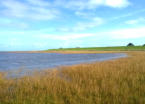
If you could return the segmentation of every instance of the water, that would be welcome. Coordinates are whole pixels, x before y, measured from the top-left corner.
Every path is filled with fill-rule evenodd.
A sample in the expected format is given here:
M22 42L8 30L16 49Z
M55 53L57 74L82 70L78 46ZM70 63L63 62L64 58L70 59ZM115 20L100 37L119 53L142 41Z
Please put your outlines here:
M2 72L15 70L20 69L27 69L31 70L52 68L60 66L73 65L75 64L86 63L98 61L102 61L114 59L124 57L126 57L126 54L122 53L110 53L92 54L68 54L50 53L0 53L0 71Z

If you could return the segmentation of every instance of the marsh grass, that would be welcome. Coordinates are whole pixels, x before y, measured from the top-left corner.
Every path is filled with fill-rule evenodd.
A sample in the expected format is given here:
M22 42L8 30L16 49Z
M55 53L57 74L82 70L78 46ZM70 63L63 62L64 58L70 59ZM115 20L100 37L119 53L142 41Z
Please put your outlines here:
M131 55L127 58L123 58L115 60L108 61L89 64L84 64L67 67L60 67L59 70L46 70L42 72L36 72L31 76L25 76L20 78L12 79L6 79L2 73L0 75L0 104L145 104L145 52L132 52L127 54Z

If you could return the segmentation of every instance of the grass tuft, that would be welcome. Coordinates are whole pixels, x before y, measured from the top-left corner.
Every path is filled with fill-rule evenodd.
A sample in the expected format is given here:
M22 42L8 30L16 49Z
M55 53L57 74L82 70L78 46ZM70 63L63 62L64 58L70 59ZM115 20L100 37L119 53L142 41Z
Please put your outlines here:
M68 67L61 67L60 70L46 70L40 73L36 73L33 75L15 79L6 79L1 72L0 77L0 104L144 104L145 102L145 52L132 52L128 54L132 56L131 57L108 61L89 64L76 65Z

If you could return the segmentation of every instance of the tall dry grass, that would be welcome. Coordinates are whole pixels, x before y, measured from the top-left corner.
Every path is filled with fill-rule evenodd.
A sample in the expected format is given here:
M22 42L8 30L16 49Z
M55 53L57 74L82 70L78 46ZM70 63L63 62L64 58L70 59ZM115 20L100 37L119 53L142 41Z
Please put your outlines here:
M69 67L62 67L57 70L51 70L53 71L47 70L40 73L36 73L31 76L26 76L22 78L12 79L8 79L4 78L3 74L0 75L0 104L145 104L145 52L133 52L129 53L130 57L114 60L89 64L81 65L77 65Z

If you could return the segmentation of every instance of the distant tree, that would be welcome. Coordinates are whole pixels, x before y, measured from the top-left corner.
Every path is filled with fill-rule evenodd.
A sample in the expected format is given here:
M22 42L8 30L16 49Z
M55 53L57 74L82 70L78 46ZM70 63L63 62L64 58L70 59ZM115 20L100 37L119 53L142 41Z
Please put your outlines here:
M126 46L134 46L134 44L132 43L130 43Z
M145 47L145 43L143 46Z

